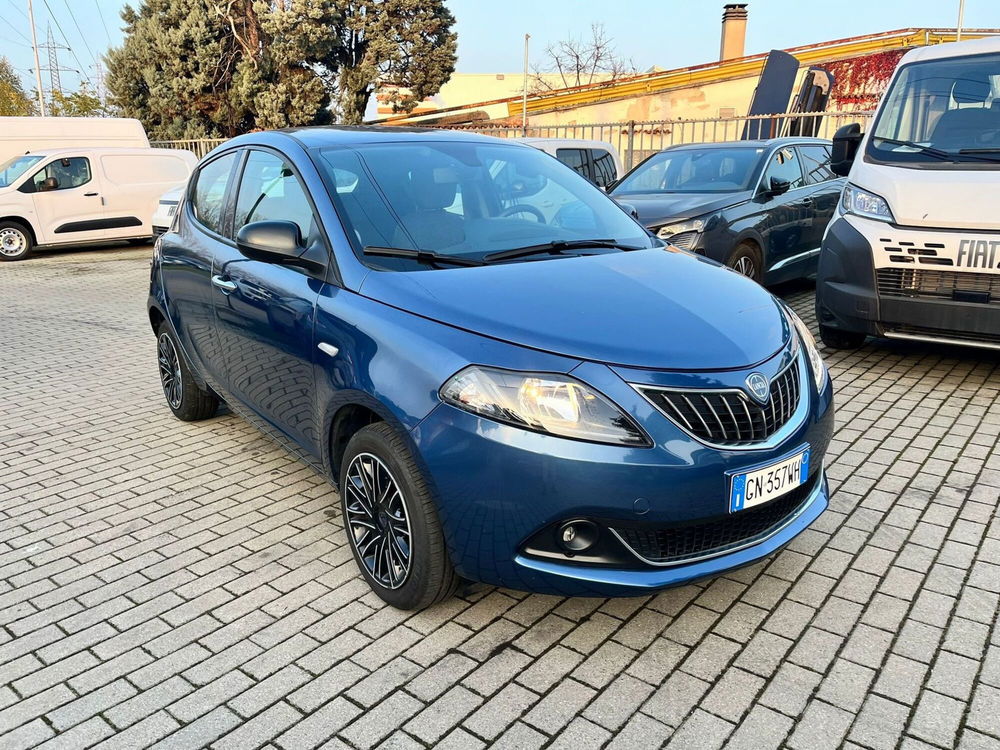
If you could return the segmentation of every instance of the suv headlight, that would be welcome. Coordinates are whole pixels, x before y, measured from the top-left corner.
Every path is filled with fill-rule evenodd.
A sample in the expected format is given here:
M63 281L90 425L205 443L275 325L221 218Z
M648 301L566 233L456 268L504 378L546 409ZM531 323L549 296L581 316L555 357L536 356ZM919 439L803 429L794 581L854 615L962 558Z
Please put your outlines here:
M651 442L635 422L610 400L583 383L566 375L518 372L471 365L450 378L439 391L442 400L456 407L483 417L525 429L573 439L618 445L649 447Z
M801 343L804 347L810 364L817 390L821 390L825 384L828 372L816 345L815 339L808 327L790 307L783 305L784 312L792 328L798 332Z
M885 222L894 222L894 218L886 200L879 196L848 183L844 189L841 201L842 210L847 213Z
M698 218L676 223L664 225L656 233L658 238L663 239L668 239L674 235L686 232L695 232L699 233L703 231L705 227L705 220Z

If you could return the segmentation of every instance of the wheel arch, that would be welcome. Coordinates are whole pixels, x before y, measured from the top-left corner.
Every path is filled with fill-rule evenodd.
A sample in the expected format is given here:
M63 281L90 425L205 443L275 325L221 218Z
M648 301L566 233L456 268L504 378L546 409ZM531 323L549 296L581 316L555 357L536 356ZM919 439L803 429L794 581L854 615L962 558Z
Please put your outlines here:
M35 228L30 220L20 215L7 215L3 216L0 216L0 222L11 222L16 223L24 227L29 233L32 245L36 246L38 245L37 234Z

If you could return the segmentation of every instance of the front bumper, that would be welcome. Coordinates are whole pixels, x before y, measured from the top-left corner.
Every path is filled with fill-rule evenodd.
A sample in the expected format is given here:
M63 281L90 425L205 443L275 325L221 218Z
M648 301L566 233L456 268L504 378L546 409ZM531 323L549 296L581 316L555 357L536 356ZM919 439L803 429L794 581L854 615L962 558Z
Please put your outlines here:
M986 304L957 300L879 295L873 253L885 249L880 246L873 248L881 234L899 235L901 231L881 223L841 216L831 224L823 242L817 280L816 311L819 324L833 329L870 335L988 346L1000 346L1000 304ZM933 232L911 232L915 237L936 239Z
M624 373L588 363L574 372L624 408L654 440L653 448L630 448L581 442L526 431L486 420L442 403L411 434L434 489L451 557L460 575L470 579L518 589L565 595L620 596L675 586L752 563L784 546L814 520L828 504L828 490L821 463L833 429L832 388L828 380L818 394L809 379L803 397L809 400L807 416L781 443L766 449L729 450L710 447L685 434L628 385L638 373ZM728 516L729 489L726 471L740 471L780 459L808 443L811 450L811 491L795 516L755 544L707 558L663 566L645 562L633 553L597 563L567 556L534 554L527 542L541 532L569 519L588 518L607 524L665 526L690 524ZM733 381L746 373L726 373Z

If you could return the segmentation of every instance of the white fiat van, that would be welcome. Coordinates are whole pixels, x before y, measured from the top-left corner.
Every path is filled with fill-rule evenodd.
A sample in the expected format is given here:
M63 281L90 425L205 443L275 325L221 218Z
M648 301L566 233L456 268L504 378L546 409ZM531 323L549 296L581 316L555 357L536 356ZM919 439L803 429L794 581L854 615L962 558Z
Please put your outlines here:
M606 188L624 175L622 162L616 148L608 142L593 140L557 138L532 137L515 139L521 142L548 153L577 171L599 187Z
M151 221L161 195L166 191L185 183L198 160L189 150L134 148L67 148L37 151L14 157L0 166L0 261L24 260L36 247L58 246L151 238L153 233Z
M940 342L1000 349L1000 37L914 49L902 58L868 132L862 136L859 125L844 126L834 138L832 170L849 178L837 211L824 237L819 261L816 304L818 321L824 344L837 348L859 347L868 336Z

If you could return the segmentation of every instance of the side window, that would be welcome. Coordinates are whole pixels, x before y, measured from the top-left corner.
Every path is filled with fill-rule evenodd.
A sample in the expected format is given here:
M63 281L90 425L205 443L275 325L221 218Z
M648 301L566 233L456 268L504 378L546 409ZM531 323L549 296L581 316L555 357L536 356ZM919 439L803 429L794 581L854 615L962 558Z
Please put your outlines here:
M600 187L604 187L617 179L615 162L613 156L609 152L599 149L591 149L590 154L593 162L595 174L595 182Z
M800 154L807 184L816 184L836 178L830 168L831 152L830 146L820 145L799 146Z
M47 165L31 178L36 192L46 192L69 189L79 187L90 182L92 178L89 158L81 157L71 157L56 160Z
M583 149L564 149L556 149L556 158L588 179L591 179L587 162L586 151Z
M305 240L313 231L313 216L311 207L305 191L289 164L280 157L271 153L262 151L251 151L246 163L240 183L234 223L234 233L247 224L260 221L277 220L291 221L299 226L301 237ZM344 187L352 187L349 181Z
M230 175L237 159L238 153L234 152L213 160L201 168L197 176L192 201L193 212L198 221L207 228L217 233L221 233L224 213L224 198Z
M764 176L764 184L769 185L771 177L776 177L786 180L790 183L790 189L794 189L804 185L802 173L795 149L791 147L779 149L772 157Z

